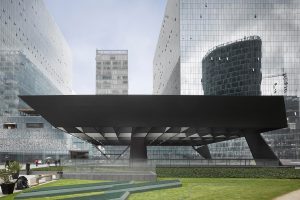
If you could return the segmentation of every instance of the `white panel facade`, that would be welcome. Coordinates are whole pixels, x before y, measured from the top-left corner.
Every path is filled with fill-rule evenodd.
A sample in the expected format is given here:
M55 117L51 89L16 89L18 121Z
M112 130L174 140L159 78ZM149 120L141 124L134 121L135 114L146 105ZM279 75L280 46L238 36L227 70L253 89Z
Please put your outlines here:
M179 0L171 0L173 1L168 1L159 37L153 62L153 94L180 94L180 38Z
M61 32L51 16L48 12L42 0L1 0L0 3L0 139L0 163L6 157L12 160L17 160L23 162L31 162L36 159L45 159L48 155L54 158L67 157L72 146L71 140L70 136L54 128L45 120L40 116L21 113L19 109L28 109L24 102L19 99L18 95L52 95L71 94L72 90L72 84L71 79L72 74L71 69L72 61L70 49Z

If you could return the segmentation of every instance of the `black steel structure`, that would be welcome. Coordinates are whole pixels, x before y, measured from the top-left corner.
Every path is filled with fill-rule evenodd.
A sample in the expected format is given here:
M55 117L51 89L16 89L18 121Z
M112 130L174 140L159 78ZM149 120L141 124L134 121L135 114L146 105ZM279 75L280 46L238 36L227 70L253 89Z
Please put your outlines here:
M95 145L130 145L131 158L146 159L147 155L146 146L175 145L193 146L195 150L207 158L211 157L206 151L205 145L213 143L242 137L246 137L248 143L254 159L278 159L260 135L260 133L287 127L284 99L280 96L196 96L174 95L76 95L57 95L55 96L19 96L22 100L54 126L74 136L87 141Z

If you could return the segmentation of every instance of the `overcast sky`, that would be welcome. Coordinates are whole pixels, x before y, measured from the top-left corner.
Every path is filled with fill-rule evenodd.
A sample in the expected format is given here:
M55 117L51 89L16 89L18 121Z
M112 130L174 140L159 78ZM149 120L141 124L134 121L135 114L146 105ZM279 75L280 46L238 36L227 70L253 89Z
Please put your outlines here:
M166 0L62 0L45 0L46 6L63 33L71 49L73 57L73 90L78 94L95 94L95 55L96 49L128 49L129 57L129 94L152 94L152 62L159 34L165 8Z

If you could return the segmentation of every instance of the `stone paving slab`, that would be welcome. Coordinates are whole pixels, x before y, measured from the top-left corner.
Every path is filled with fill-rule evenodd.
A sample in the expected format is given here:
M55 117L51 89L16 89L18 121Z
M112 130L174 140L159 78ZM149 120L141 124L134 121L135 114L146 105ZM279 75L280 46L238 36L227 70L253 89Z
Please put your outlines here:
M274 199L275 200L299 200L300 198L300 190L296 190L296 191L291 192L283 195Z
M109 189L109 190L114 192L121 191L130 191L130 190L134 191L136 187L137 188L146 187L150 187L150 186L154 188L157 186L157 187L161 187L162 185L173 184L180 184L181 186L181 182L178 180L165 180L161 181L149 182L135 183L126 185L122 185L115 187Z
M120 183L116 183L109 185L92 186L88 187L83 187L81 188L79 187L63 189L49 190L38 191L30 192L24 192L14 198L16 199L24 199L29 198L44 197L57 196L62 195L75 194L91 192L99 192L105 189L110 189L114 187L115 186L127 185L131 183L128 182L124 182Z
M168 189L182 186L181 182L177 180L172 180L170 181L164 181L156 182L156 184L152 182L145 183L129 184L127 188L123 186L120 186L124 188L121 188L107 191L106 190L104 194L100 194L87 196L82 197L66 198L68 200L100 200L98 199L105 200L125 200L132 193L146 192L149 191L164 189ZM121 197L118 197L121 195L119 194L125 194Z
M86 187L99 186L110 185L124 183L129 183L127 182L100 182L98 183L94 183L82 184L68 185L56 186L41 188L29 190L25 190L24 193L33 192L45 191L54 190L66 189L73 188L81 188Z
M105 200L125 200L129 197L130 193L128 192L117 192L113 193L108 193L96 195L86 196L82 197L64 198L67 200L100 200L98 199Z
M166 181L152 182L147 182L137 183L129 182L117 183L113 182L114 184L109 185L105 185L85 187L77 187L77 185L72 185L73 187L62 189L49 190L49 187L46 191L43 187L43 191L39 191L39 190L32 192L23 193L17 196L15 199L22 199L40 197L45 197L62 195L75 194L93 192L100 192L102 191L106 193L88 196L70 198L73 199L77 199L79 200L84 199L84 200L108 199L112 200L118 194L127 192L131 193L142 192L150 191L160 189L165 189L177 187L181 187L181 182L178 180L164 180ZM120 199L118 196L114 199ZM123 195L127 197L129 195Z
M154 190L165 189L173 188L177 187L181 187L182 185L180 181L179 180L176 180L172 181L167 181L163 183L151 184L152 183L146 184L133 184L131 185L127 188L120 188L111 190L106 192L107 193L111 193L118 192L127 191L131 193L145 192Z
M84 172L80 173L76 172L64 172L63 177L64 178L69 179L73 179L92 180L101 180L120 181L128 181L132 180L137 181L156 181L157 177L156 173L152 172L153 171L145 172L137 171L135 172L110 172L94 173Z

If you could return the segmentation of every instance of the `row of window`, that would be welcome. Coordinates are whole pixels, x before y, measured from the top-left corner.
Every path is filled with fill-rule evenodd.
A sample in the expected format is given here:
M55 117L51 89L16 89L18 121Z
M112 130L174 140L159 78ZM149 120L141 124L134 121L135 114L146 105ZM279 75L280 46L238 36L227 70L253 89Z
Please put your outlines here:
M114 66L112 67L108 66L104 66L102 67L98 65L97 68L97 70L102 70L100 69L105 70L109 70L113 69L116 70L120 70L124 69L127 70L127 66L122 66L124 67L120 66Z
M44 128L44 124L42 123L26 123L26 128ZM15 123L4 123L3 125L3 129L15 129L17 128L17 124Z
M119 64L127 65L128 63L128 61L122 61L124 62L118 61L112 61L114 62L108 61L102 61L104 62L99 61L98 60L97 65L102 65L100 64L107 65L112 65L110 64L117 65L121 65Z

